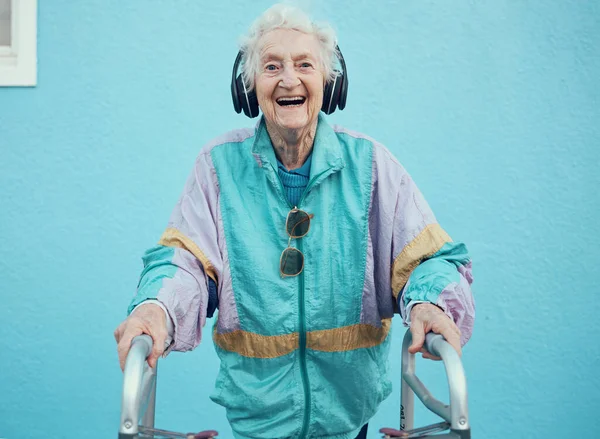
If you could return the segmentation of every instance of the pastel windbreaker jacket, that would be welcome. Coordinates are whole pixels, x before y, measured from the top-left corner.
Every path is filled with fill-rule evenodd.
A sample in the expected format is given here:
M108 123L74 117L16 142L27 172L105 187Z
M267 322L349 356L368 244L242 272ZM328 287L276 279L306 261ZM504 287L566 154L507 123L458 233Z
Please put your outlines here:
M387 371L391 321L396 309L407 319L407 306L423 300L440 306L461 330L463 345L471 335L475 309L471 293L471 262L464 244L453 242L438 223L410 176L385 147L366 136L328 125L321 114L315 137L309 183L297 207L313 215L308 235L291 241L305 256L304 270L299 276L282 278L279 271L280 254L289 244L284 222L291 207L278 176L276 157L263 120L255 128L233 131L203 148L159 244L144 254L144 269L130 310L147 299L157 299L166 307L176 329L172 349L186 352L199 344L206 319L209 278L217 284L219 309L212 336L221 364L212 400L225 407L234 434L237 439L262 438L294 438L353 439L392 390Z

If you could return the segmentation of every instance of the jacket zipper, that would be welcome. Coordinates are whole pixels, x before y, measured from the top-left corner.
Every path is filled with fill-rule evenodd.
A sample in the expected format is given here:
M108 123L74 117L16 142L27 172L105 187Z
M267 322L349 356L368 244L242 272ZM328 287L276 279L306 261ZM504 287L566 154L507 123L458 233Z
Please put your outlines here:
M307 432L310 420L310 416L311 396L310 392L309 381L306 364L306 327L305 304L304 275L304 271L302 271L299 276L299 319L300 323L299 346L300 364L301 374L304 390L305 397L304 418L303 425L300 434L300 438L306 437ZM297 243L298 250L302 252L302 244L300 239Z
M310 414L311 398L308 374L306 364L306 332L305 301L304 278L304 269L299 275L299 292L298 296L299 318L299 357L301 377L305 399L303 422L299 437L301 439L305 438L307 433L310 420ZM278 170L271 165L279 183L282 196L289 207L293 208L287 198L283 184L279 176ZM301 204L310 186L310 180L296 208ZM297 244L298 250L302 252L302 244L301 239L297 239Z
M304 388L305 398L305 408L303 425L299 436L301 439L307 437L307 433L310 421L310 417L311 397L309 381L306 364L306 322L305 299L304 276L304 269L299 275L299 312L300 328L299 345L300 363L301 375ZM309 181L298 203L297 209L301 205L308 191L312 186L310 181ZM303 253L302 244L302 240L298 238L297 243L298 250Z

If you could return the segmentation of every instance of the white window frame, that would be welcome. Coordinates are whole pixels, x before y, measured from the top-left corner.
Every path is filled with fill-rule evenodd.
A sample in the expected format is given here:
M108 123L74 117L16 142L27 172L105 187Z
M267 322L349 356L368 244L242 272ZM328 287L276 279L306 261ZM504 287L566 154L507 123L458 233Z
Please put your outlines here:
M0 86L35 86L37 83L37 0L11 0L11 46L0 46Z

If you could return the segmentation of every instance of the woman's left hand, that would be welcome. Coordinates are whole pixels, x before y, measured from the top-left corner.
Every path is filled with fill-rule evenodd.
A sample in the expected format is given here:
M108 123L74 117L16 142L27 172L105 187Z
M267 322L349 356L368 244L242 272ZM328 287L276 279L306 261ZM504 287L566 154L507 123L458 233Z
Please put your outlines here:
M430 303L418 303L412 307L410 315L410 330L412 334L412 343L408 351L412 354L422 352L423 357L438 361L442 358L433 355L427 351L424 344L425 340L425 334L432 332L442 335L450 345L454 346L460 357L462 353L460 341L460 331L453 321L446 315L442 309Z

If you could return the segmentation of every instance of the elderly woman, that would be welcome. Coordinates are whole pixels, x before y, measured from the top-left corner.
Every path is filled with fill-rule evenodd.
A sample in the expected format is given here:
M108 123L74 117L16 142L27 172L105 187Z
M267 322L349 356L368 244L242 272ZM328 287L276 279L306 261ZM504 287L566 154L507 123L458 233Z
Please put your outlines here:
M385 147L366 136L329 125L320 111L330 113L344 105L348 74L337 66L342 59L332 29L316 25L301 11L277 4L257 19L241 47L241 79L235 70L232 88L236 108L253 117L260 107L263 114L255 129L236 130L207 144L201 151L160 242L143 256L144 268L128 318L115 330L121 367L133 337L145 332L154 339L154 349L148 360L152 367L164 350L188 351L199 345L206 318L220 310L211 335L222 364L211 399L224 406L236 438L365 438L367 423L391 390L388 367L391 319L397 310L413 333L412 353L423 351L424 333L439 332L459 351L471 334L474 316L469 255L464 244L453 242L440 226L410 176Z

